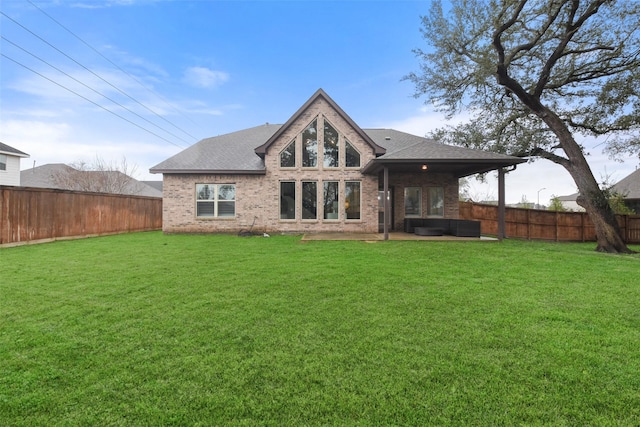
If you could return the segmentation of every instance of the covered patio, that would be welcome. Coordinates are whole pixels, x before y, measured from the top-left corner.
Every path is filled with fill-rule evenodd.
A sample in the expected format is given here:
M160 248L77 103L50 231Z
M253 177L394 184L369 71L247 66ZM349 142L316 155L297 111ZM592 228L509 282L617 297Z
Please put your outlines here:
M526 162L526 159L497 153L442 144L412 135L399 132L395 132L390 136L386 136L384 142L387 149L386 153L370 161L362 170L363 174L378 176L381 192L387 197L382 197L384 204L384 219L381 240L393 240L399 234L407 235L405 239L409 239L410 233L392 233L389 227L392 212L390 190L390 182L394 175L401 175L424 176L428 174L435 174L447 175L455 179L496 170L498 171L498 192L499 220L498 240L505 237L505 224L504 220L505 206L505 175L516 168L518 164ZM437 238L449 240L455 236L415 236L416 239L427 240ZM370 131L376 141L382 136Z

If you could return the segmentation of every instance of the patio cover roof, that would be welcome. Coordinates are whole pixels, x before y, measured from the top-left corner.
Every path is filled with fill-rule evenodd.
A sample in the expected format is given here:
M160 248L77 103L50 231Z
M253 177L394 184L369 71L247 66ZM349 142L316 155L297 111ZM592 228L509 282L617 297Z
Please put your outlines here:
M397 171L421 173L425 164L428 172L442 172L451 173L458 178L478 173L486 172L523 163L526 159L491 152L441 144L436 141L391 129L369 129L365 131L371 138L377 144L386 148L386 153L370 161L361 171L365 174L379 174L386 166L390 172Z

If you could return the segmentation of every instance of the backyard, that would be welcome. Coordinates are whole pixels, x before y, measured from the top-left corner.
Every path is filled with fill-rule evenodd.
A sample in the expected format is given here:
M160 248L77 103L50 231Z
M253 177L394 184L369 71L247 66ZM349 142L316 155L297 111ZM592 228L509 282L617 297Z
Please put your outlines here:
M594 252L594 243L379 241L300 241L300 236L242 237L227 235L165 235L157 231L0 249L0 423L14 426L159 425L299 426L330 425L640 425L640 255L615 256Z

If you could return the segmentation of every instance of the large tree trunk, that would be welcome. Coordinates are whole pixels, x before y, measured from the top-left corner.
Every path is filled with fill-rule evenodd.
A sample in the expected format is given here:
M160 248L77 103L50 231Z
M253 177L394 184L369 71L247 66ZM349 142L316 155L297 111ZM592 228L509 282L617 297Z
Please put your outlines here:
M579 196L577 202L580 206L584 207L595 228L597 243L597 251L613 253L632 253L625 243L621 236L619 225L615 214L611 208L609 202L593 177L590 169L585 170L582 168L573 168L570 172L578 184Z
M504 86L519 98L521 102L542 120L558 138L559 144L566 154L565 158L546 151L546 158L560 164L568 170L576 183L580 196L577 202L584 207L594 225L598 244L597 251L613 253L634 253L626 245L622 237L617 220L604 194L598 185L585 158L582 150L575 140L571 132L563 120L555 113L543 105L538 96L530 94L516 81L508 75L507 68L504 64L504 52L498 34L494 40L494 44L498 50L500 61L497 68L497 82Z
M634 253L627 246L622 237L620 228L615 214L611 208L608 200L595 179L581 148L577 143L563 121L556 115L543 107L543 111L539 115L558 137L560 144L566 155L568 160L557 162L566 168L576 183L579 193L577 203L585 209L595 228L597 243L597 251L612 253Z

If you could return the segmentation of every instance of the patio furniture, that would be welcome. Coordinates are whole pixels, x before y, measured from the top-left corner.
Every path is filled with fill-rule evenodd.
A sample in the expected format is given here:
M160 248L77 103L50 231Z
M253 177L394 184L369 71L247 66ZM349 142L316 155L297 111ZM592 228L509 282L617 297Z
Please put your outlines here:
M439 229L443 232L441 233L460 237L480 237L481 233L481 225L480 221L440 218L405 218L404 223L404 232L411 233L419 234L416 232L416 228Z
M432 227L415 227L414 233L417 235L424 236L441 236L444 234L444 230L442 228Z

